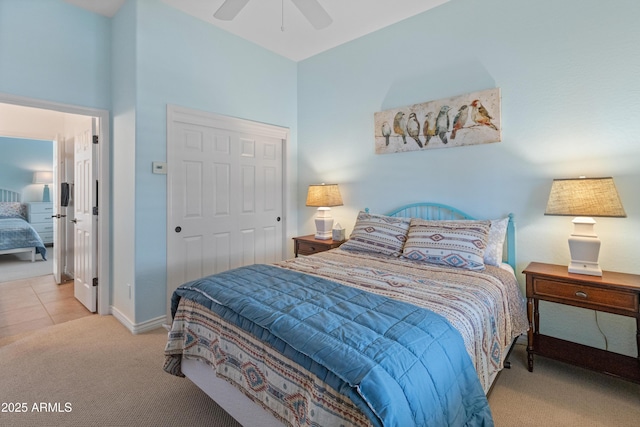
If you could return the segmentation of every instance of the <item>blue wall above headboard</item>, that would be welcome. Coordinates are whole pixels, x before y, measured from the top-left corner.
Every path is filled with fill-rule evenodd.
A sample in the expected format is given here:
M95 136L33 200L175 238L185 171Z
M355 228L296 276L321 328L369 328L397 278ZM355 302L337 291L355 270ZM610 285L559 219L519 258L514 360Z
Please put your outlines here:
M34 195L42 195L42 190L36 191L27 191L29 186L36 186L41 187L43 185L33 184L33 173L36 171L49 171L53 170L53 142L49 141L3 137L0 136L0 187L14 190L22 193L24 202L41 200Z

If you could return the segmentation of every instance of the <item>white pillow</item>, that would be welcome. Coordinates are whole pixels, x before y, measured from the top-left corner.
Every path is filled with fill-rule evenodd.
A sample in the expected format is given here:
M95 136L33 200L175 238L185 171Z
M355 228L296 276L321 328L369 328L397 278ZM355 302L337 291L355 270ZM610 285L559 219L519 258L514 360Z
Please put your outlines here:
M491 226L486 249L484 255L484 263L488 265L499 266L503 263L503 250L509 219L508 217L500 219L491 220Z

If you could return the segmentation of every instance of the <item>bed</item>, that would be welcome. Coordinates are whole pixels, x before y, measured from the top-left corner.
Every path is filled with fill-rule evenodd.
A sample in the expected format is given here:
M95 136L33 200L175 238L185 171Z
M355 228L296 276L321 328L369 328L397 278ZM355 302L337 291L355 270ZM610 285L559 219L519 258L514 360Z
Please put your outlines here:
M35 262L36 254L40 254L43 260L46 260L46 248L42 240L37 232L26 220L26 206L20 202L20 193L6 189L0 189L0 255L28 252L30 255L31 262Z
M173 321L165 350L165 372L188 377L243 425L279 426L284 425L348 426L493 425L486 397L516 338L527 331L525 305L515 277L515 229L512 216L493 220L476 220L456 209L438 204L415 203L382 215L360 211L351 236L340 248L271 264L248 266L189 282L176 289L172 299Z

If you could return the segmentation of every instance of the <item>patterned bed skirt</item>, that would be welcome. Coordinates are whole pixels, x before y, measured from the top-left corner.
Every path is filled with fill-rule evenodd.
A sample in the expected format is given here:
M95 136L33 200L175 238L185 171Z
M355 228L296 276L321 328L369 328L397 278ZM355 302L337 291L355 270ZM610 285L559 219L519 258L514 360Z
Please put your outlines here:
M165 351L166 357L164 371L182 377L181 362L183 357L201 361L209 365L216 374L241 390L244 394L270 412L285 424L295 426L371 426L370 421L348 398L337 392L316 376L243 330L228 323L201 305L183 298L176 313Z

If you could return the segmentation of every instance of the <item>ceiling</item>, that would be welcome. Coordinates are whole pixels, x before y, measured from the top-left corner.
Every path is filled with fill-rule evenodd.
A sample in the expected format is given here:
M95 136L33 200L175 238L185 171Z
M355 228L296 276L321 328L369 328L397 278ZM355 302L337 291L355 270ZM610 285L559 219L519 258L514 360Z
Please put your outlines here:
M221 21L212 16L225 0L160 0L175 8L261 46L269 50L295 61L299 61L438 6L450 0L320 0L321 4L333 19L333 23L325 29L315 30L290 0L250 0L233 21ZM112 17L126 0L64 0L67 2L103 15Z

